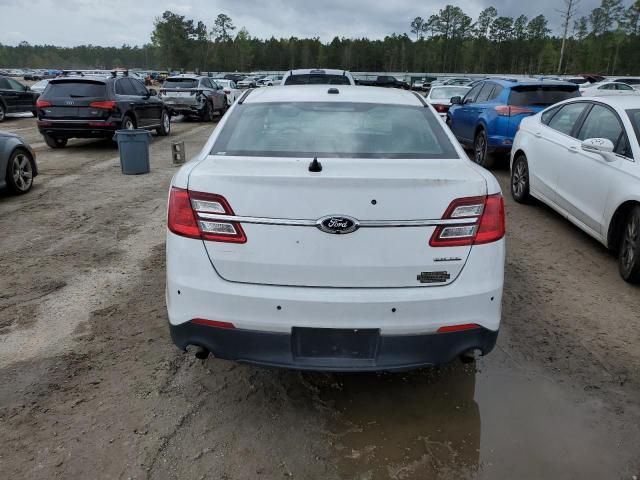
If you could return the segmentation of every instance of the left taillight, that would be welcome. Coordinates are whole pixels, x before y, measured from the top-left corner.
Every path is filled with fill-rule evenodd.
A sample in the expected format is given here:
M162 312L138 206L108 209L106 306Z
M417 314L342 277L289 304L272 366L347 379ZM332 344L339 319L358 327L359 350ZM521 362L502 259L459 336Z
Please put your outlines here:
M168 227L171 232L189 238L196 238L211 241L233 243L246 243L246 236L239 222L225 221L224 216L233 216L234 212L224 197L214 194L190 191L173 187L170 192L168 211Z
M428 244L433 247L445 247L466 246L489 243L502 239L505 234L505 220L504 201L501 193L482 197L470 197L454 200L447 209L443 216L443 220L452 220L450 224L437 226ZM462 220L460 224L455 223L456 219Z
M39 108L51 107L51 102L44 100L37 100L36 103L36 107Z
M438 113L447 113L449 109L449 107L448 105L440 104L431 104Z

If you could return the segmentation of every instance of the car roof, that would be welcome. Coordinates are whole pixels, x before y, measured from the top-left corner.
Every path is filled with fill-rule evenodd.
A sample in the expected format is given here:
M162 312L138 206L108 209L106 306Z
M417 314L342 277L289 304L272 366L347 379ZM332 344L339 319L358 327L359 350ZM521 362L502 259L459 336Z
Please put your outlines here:
M316 74L337 75L345 75L350 72L346 70L333 69L319 68L313 69L297 69L288 71L289 75L303 75Z
M207 77L200 76L194 75L182 74L180 75L167 77L165 80L179 80L183 79L188 80L198 80L202 78L209 78Z
M71 76L57 77L59 78L50 79L50 83L71 83L75 81L86 81L103 82L105 83L111 80L115 80L116 78L111 76L95 75L69 75ZM116 77L119 78L125 78L123 77Z
M556 80L546 79L538 80L540 79L531 79L521 80L513 78L495 77L489 77L482 80L488 81L492 81L501 85L505 87L528 86L552 85L565 86L573 86L578 88L578 85L567 81Z
M577 97L570 101L584 101L584 100L597 102L609 105L619 110L640 109L640 95L622 95L618 96L601 96L595 97L591 96Z
M423 106L423 104L414 93L399 89L376 87L344 85L291 85L289 86L278 86L254 90L245 98L244 103L293 102L337 102L390 104L414 106ZM338 90L338 94L328 92L330 90Z

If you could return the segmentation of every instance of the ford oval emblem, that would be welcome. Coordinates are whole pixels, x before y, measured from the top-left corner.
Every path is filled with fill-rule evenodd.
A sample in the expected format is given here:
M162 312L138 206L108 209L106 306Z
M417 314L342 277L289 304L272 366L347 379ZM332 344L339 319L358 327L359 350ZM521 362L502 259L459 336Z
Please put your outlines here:
M317 228L326 233L335 234L347 234L355 231L360 227L358 220L348 216L340 215L333 215L331 216L327 216L319 219L316 223Z

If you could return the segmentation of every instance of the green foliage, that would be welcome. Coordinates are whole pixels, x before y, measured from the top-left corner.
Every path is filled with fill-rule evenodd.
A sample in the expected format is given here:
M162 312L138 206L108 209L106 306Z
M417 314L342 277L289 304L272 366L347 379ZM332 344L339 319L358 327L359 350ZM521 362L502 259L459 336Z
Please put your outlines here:
M494 7L485 8L475 21L458 6L446 5L434 13L416 17L407 25L411 35L394 33L381 40L336 37L326 44L318 38L255 38L243 27L237 31L230 16L220 13L211 23L193 20L169 11L156 18L150 43L141 47L124 45L118 48L89 45L67 48L45 45L33 45L23 42L16 46L0 45L0 66L10 67L57 68L93 68L136 67L166 70L223 71L282 70L310 67L345 68L354 71L390 71L542 74L555 72L559 61L561 39L551 35L548 19L541 14L530 19L523 15L516 18L501 16ZM602 0L598 7L576 19L566 43L563 71L567 73L640 74L640 0Z

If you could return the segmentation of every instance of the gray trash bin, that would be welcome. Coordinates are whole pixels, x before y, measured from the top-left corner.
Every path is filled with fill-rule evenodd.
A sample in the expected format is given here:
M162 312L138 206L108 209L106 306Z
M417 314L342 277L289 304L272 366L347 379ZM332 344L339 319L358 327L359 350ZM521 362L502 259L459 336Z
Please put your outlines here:
M120 155L121 168L123 174L130 175L144 174L150 172L149 153L149 144L151 137L151 133L143 129L134 129L132 130L117 130L113 138L117 142Z

